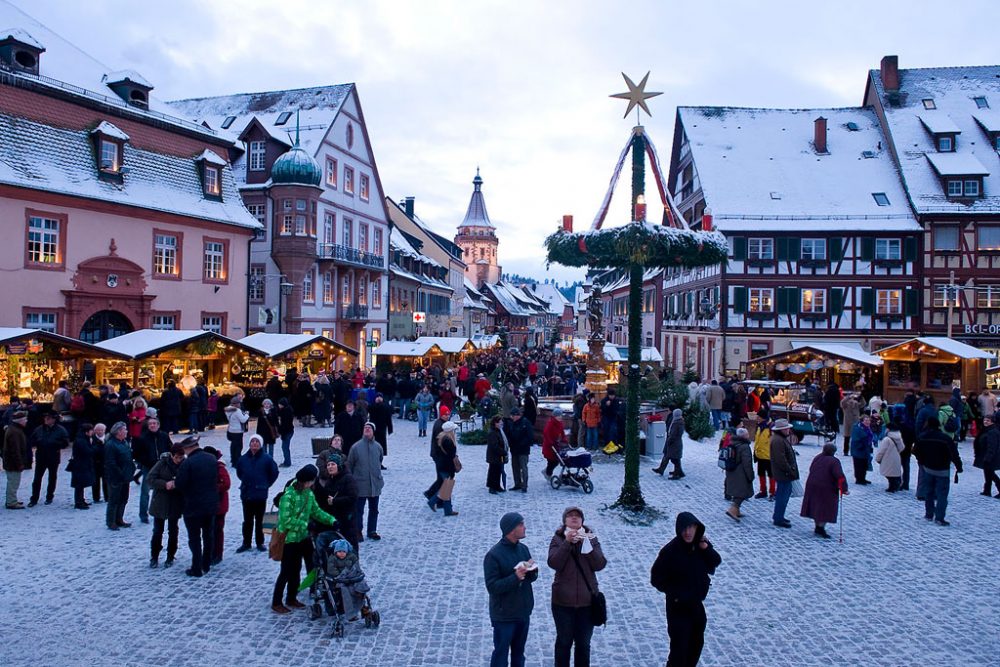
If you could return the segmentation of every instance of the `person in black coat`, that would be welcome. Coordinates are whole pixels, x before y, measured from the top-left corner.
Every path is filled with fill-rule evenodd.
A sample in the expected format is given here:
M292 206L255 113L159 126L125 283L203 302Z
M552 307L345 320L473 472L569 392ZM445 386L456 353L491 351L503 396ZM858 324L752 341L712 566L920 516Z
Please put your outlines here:
M74 490L74 508L79 509L89 509L90 505L84 500L84 489L94 485L94 456L95 448L92 441L93 427L90 423L83 423L79 428L72 447L71 485Z
M159 417L161 418L164 431L169 435L178 433L180 429L180 418L182 410L183 393L176 386L175 382L169 381L166 388L160 398L160 406L158 412Z
M352 401L348 401L345 407L345 411L336 415L334 426L334 433L342 437L344 445L344 453L345 461L353 444L360 440L362 435L365 421L362 417L355 409L355 403Z
M198 577L209 572L214 548L214 524L219 501L218 484L219 477L217 460L214 455L198 447L198 437L189 437L180 443L184 448L187 457L179 467L176 479L176 486L184 500L183 517L188 534L188 542L192 557L192 565L186 572L189 576Z
M282 454L283 461L281 467L291 467L290 448L291 439L294 433L294 413L287 397L284 397L279 400L277 409L278 425L278 434L281 440Z
M489 594L489 611L493 634L494 647L490 665L507 665L509 656L511 665L524 665L524 653L534 602L532 584L538 578L538 569L527 547L522 541L526 534L523 517L515 512L509 512L500 519L501 538L485 555L483 564L485 585Z
M314 398L314 391L309 379L308 375L302 374L296 382L292 395L292 403L295 414L303 427L308 427L312 425L312 410Z
M528 483L528 463L531 447L534 442L534 425L529 422L522 416L520 408L512 408L511 413L511 418L505 421L505 429L509 446L514 485L509 490L519 490L526 494Z
M522 410L523 418L533 425L536 423L538 414L538 403L533 390L531 389L527 389L524 396Z
M129 423L126 407L120 403L118 394L113 393L109 393L105 399L101 402L100 413L100 422L109 427L114 424L120 421Z
M945 526L951 525L945 518L951 481L951 467L954 463L956 474L963 472L962 462L954 438L940 430L940 421L934 417L927 419L927 427L923 434L918 437L913 448L913 453L923 470L923 475L918 481L918 497L925 501L925 520L935 520L938 525Z
M131 443L133 458L137 465L142 479L139 502L139 515L141 523L149 523L148 511L150 490L148 476L149 472L163 454L168 453L172 444L168 435L161 429L158 417L151 417L146 420L145 426L140 436L133 439Z
M93 449L94 481L92 488L92 497L94 503L101 503L102 496L106 499L108 495L107 483L104 476L104 449L106 437L106 426L103 423L95 425L91 441Z
M265 386L265 393L268 399L272 400L272 404L277 404L284 395L284 389L280 380L276 372L275 372L267 382Z
M347 469L340 454L334 452L326 457L325 474L319 477L313 489L319 507L336 518L337 529L352 546L357 554L359 552L360 534L357 529L357 523L353 518L356 510L358 494L357 482Z
M256 434L261 437L264 451L273 459L274 453L274 447L279 435L279 418L278 411L274 408L274 404L269 397L262 402L261 410L256 423Z
M841 400L840 389L836 383L831 383L827 388L823 395L822 408L827 425L829 429L836 432L840 427L838 416Z
M31 433L28 444L29 448L35 448L34 463L35 467L32 485L32 492L28 507L36 506L40 496L42 479L47 471L48 475L45 504L52 504L57 481L58 469L61 459L61 450L67 448L70 444L68 432L58 423L59 415L51 410L44 415L43 424L35 428Z
M705 526L690 512L680 512L676 521L676 537L661 549L651 569L650 580L653 587L665 594L667 626L670 644L667 666L695 666L699 661L704 642L704 633L707 623L703 602L709 590L712 575L721 562L721 557L704 537Z
M369 417L371 421L375 426L375 439L382 447L384 456L388 454L387 445L387 435L393 433L392 410L389 404L385 400L383 394L379 393L369 411Z

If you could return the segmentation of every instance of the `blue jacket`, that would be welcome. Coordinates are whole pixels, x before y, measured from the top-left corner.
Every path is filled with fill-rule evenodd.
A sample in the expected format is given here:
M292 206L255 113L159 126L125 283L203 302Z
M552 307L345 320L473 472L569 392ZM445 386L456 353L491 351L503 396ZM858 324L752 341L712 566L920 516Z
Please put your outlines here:
M277 479L279 475L278 467L272 457L262 449L255 455L249 451L239 458L236 468L237 477L241 480L240 491L240 499L246 501L266 501L269 494L269 489Z
M852 428L850 447L850 455L854 458L858 458L869 459L872 455L874 434L860 422Z
M925 402L916 415L915 424L915 428L918 438L926 429L926 422L929 417L938 417L938 410L932 402Z
M504 537L487 552L484 561L484 570L485 584L489 594L489 607L491 622L505 622L528 619L533 609L533 593L531 584L537 579L538 569L527 572L524 580L519 580L514 569L518 562L530 560L531 556L528 548L522 541L515 544Z

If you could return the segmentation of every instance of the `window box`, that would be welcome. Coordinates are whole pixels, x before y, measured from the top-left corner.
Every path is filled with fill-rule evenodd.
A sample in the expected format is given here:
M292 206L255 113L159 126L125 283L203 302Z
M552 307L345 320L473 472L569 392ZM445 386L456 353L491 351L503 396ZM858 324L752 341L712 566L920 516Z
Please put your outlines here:
M774 267L776 264L776 260L772 259L755 258L757 259L748 258L746 261L746 266L753 268L759 268Z
M777 314L773 312L747 312L746 316L748 320L763 321L771 320L777 318Z
M828 313L823 312L809 313L804 312L799 314L799 319L806 321L826 321L829 317Z
M888 323L903 322L905 316L901 314L875 314L875 320L881 322Z

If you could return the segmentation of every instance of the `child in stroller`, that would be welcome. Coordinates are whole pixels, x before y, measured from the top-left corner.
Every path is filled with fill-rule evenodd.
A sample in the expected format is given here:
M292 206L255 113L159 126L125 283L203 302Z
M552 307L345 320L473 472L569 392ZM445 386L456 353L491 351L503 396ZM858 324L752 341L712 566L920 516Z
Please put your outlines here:
M366 628L377 627L380 623L380 614L372 609L371 602L367 594L370 590L356 554L350 544L337 531L326 531L313 536L316 576L310 587L310 619L315 620L322 616L323 610L336 619L333 633L336 638L344 637L346 621L364 620Z
M592 457L590 452L584 448L576 448L572 449L564 447L554 449L558 464L559 470L549 477L550 486L554 489L558 489L562 486L573 487L580 487L587 494L593 493L594 487L593 483L589 476L592 465Z

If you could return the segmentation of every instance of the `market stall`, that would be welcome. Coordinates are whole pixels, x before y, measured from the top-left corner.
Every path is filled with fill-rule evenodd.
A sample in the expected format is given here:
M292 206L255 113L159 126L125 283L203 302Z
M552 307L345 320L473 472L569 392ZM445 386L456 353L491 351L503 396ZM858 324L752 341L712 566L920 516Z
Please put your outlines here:
M31 398L35 403L46 404L51 403L54 392L61 380L66 380L71 390L76 390L84 380L96 381L95 366L100 361L110 363L127 359L124 355L102 349L80 341L37 329L13 328L0 328L0 404L8 404L12 397Z
M884 396L888 401L897 402L902 400L907 390L911 388L929 393L937 403L947 401L956 386L965 394L973 391L979 392L987 387L986 366L993 356L982 350L946 337L918 337L881 350L876 353L885 363L884 382Z
M817 343L793 344L794 349L754 359L742 365L741 375L747 379L785 381L803 383L807 380L823 388L834 382L843 389L860 389L864 386L879 387L878 375L883 365L882 358L865 352L859 345L844 343Z
M464 359L471 353L475 352L477 348L470 339L459 337L437 337L423 336L416 339L415 343L430 343L437 346L445 355L445 363L449 366L454 366Z
M376 360L376 368L392 370L410 370L422 367L429 368L433 363L444 364L445 358L445 353L436 343L425 340L415 341L386 341L371 351Z
M257 355L247 354L241 369L241 378L237 381L251 397L264 397L263 388L268 379L275 374L282 378L291 370L315 375L319 370L348 370L357 364L358 351L325 336L310 334L290 334L256 333L239 340L242 344L257 351Z

